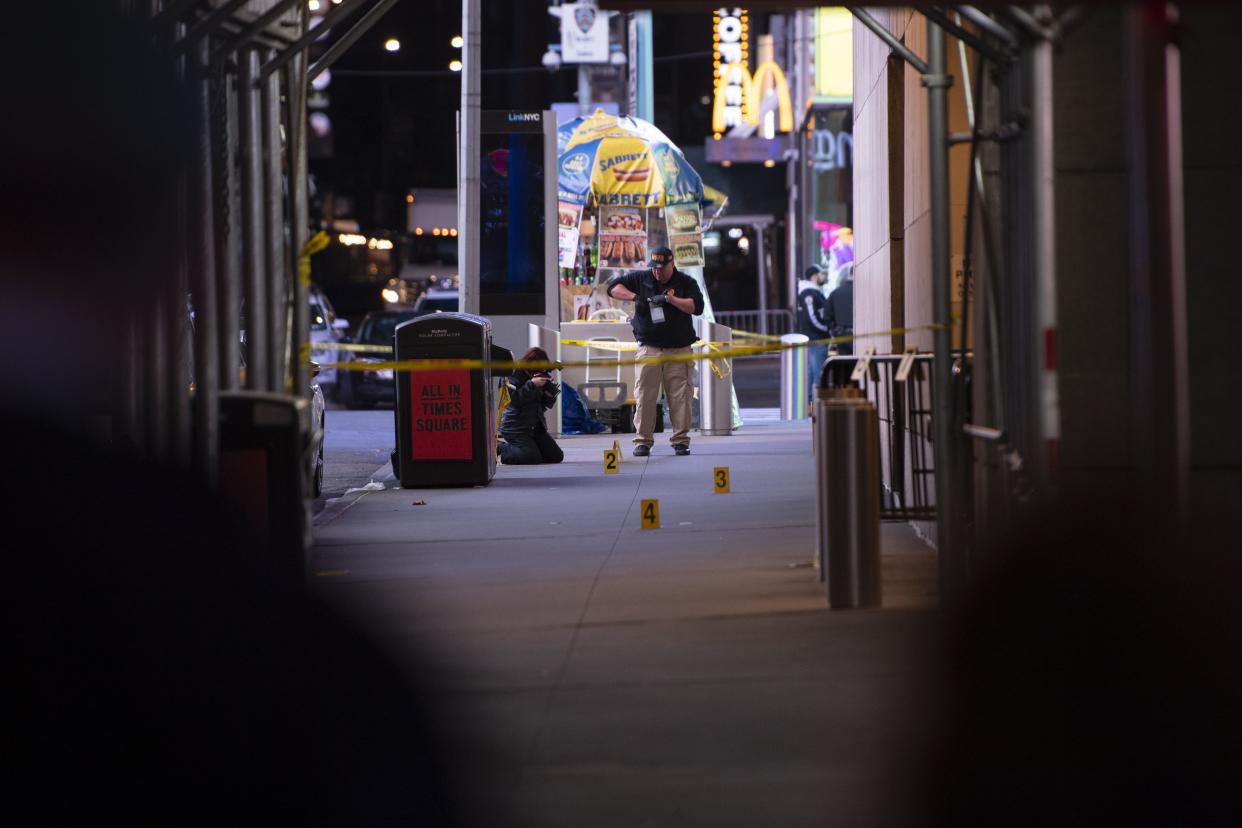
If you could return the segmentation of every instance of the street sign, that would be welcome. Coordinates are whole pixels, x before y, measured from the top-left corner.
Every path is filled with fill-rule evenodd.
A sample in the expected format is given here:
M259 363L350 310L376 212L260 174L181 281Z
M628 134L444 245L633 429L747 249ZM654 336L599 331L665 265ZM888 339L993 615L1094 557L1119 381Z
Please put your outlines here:
M609 13L597 8L594 3L574 3L560 5L561 41L561 58L564 63L609 63Z

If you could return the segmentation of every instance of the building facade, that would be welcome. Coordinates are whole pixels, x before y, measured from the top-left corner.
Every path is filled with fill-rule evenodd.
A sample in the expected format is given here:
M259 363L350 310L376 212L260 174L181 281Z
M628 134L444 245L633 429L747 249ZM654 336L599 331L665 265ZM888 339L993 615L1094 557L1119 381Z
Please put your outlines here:
M1168 513L1168 523L1214 539L1234 537L1242 510L1242 437L1229 417L1242 396L1241 367L1229 356L1229 322L1242 299L1230 229L1242 181L1242 166L1230 145L1242 118L1237 84L1230 81L1227 40L1242 21L1239 11L1215 5L1101 8L1043 23L1042 36L997 16L1015 35L1013 44L983 35L984 42L1005 55L976 73L977 52L947 37L949 133L970 133L965 81L985 87L972 101L988 141L981 142L971 247L964 242L971 144L953 144L949 151L949 213L955 317L970 300L965 342L974 352L968 422L998 428L1001 441L963 440L973 486L965 541L972 547L996 537L1019 514L1053 496L1068 498L1121 497ZM914 330L868 340L880 352L931 351L933 318L928 93L919 74L870 30L854 26L854 204L857 331ZM884 8L870 13L917 56L927 56L927 18L912 9ZM1044 181L1036 164L1041 148L1050 149L1050 170ZM1038 246L1051 243L1050 265L1041 271ZM967 252L973 264L973 281L960 274ZM1039 44L1051 44L1044 75ZM1047 122L1050 145L1039 140L1039 124Z

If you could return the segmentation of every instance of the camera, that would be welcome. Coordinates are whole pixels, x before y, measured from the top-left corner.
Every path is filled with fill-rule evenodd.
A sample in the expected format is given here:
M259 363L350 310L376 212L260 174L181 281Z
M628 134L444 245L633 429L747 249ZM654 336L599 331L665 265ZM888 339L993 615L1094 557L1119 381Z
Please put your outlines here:
M542 388L544 395L550 398L555 398L560 390L559 386L552 378L550 373L546 371L536 371L532 373L531 378L544 377L549 380Z

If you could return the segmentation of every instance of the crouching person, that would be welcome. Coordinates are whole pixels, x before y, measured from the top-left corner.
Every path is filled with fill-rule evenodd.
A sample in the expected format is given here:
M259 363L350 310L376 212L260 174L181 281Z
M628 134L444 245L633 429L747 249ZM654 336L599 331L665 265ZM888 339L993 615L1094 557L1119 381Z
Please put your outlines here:
M524 464L559 463L563 461L563 452L547 431L543 413L555 404L559 388L546 369L539 368L528 370L518 368L508 378L510 401L501 419L499 452L502 464ZM530 349L521 357L520 362L547 363L550 359L544 350L536 347Z

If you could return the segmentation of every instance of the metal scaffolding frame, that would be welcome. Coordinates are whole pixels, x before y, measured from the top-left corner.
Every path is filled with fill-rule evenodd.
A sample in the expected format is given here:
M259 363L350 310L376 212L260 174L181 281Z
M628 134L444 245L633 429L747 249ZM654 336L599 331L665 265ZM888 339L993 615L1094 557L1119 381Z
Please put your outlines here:
M1061 418L1057 369L1056 200L1053 107L1053 58L1055 46L1084 18L1084 7L1072 7L1055 16L1050 6L997 6L986 12L972 6L918 10L928 21L928 60L924 61L862 9L849 8L857 19L921 74L929 95L928 115L933 259L933 320L941 326L935 337L936 354L950 351L947 167L943 159L948 142L971 141L964 262L968 278L977 208L985 260L980 327L989 393L980 398L988 424L975 423L969 395L954 388L948 359L935 362L937 501L942 595L951 603L971 578L973 541L972 440L978 440L995 451L1009 488L1004 497L1034 503L1057 494ZM1129 86L1124 109L1127 124L1132 236L1142 242L1132 247L1131 366L1135 400L1131 428L1140 449L1136 469L1142 495L1153 504L1162 489L1174 508L1161 510L1170 535L1183 528L1187 515L1189 456L1188 367L1185 295L1186 286L1180 144L1179 62L1176 7L1146 1L1126 10L1123 40ZM949 136L943 109L947 87L944 33L957 36L970 134ZM986 140L1001 143L1001 187L989 198L979 158L979 144ZM1000 104L986 125L979 107L986 79ZM1003 246L994 237L994 218L1000 210L1006 214ZM974 82L969 78L965 48L978 53ZM970 320L969 296L963 302L963 343ZM1155 390L1161 382L1173 392Z
M245 353L244 385L247 390L310 395L308 263L302 253L310 236L307 152L308 47L326 36L341 22L361 13L357 23L330 45L313 70L322 72L398 0L351 0L331 5L320 24L310 30L307 4L302 0L148 0L117 4L121 13L148 20L152 39L193 94L192 108L200 127L195 144L184 148L183 171L175 184L177 220L181 231L181 253L163 291L128 320L117 397L116 436L144 454L191 470L211 488L217 487L220 446L220 392L241 386L241 353Z
M935 358L932 362L933 386L933 406L932 425L935 462L937 533L942 601L951 604L966 586L966 511L971 505L963 496L961 488L969 445L960 427L962 419L954 409L957 398L952 363L951 277L950 260L948 92L954 79L947 71L945 33L935 18L927 18L927 60L923 60L861 7L847 7L857 20L888 45L893 52L920 73L923 86L928 90L929 177L931 202L932 292L932 317L936 327L933 336Z
M998 7L988 13L971 6L916 9L927 20L927 59L920 57L862 8L848 7L855 18L919 73L928 92L929 172L932 233L932 299L936 354L963 352L970 315L970 298L963 302L963 341L954 346L952 332L947 148L950 143L971 142L966 237L970 244L977 209L986 261L981 325L989 386L990 426L972 422L971 400L947 358L934 361L937 521L942 595L949 604L964 590L971 576L974 538L973 439L1000 449L1006 469L1022 479L1016 490L1040 496L1055 492L1060 419L1056 370L1055 173L1053 161L1052 55L1055 43L1082 18L1082 8L1070 8L1056 18L1049 7ZM1001 262L1019 251L1000 252L989 215L1002 208L1028 218L1029 229L1021 240L1028 264L1010 280L1002 279ZM970 134L948 134L947 94L954 81L947 73L945 33L958 38ZM985 61L995 71L994 86L1002 100L1023 101L1025 118L983 125L977 104L988 76L982 71ZM1020 142L1020 148L1006 150L1004 199L988 198L979 159L980 142ZM1132 54L1155 51L1149 44L1170 42L1168 36L1134 25ZM998 287L1009 313L1022 319L1018 332L1002 340L997 300ZM1167 111L1155 106L1148 134L1163 134ZM1178 451L1170 448L1151 467L1174 471ZM1158 289L1177 294L1178 268L1170 267L1171 279ZM978 54L972 85L965 53L967 47ZM1152 70L1151 90L1165 88L1164 75ZM1179 251L1151 251L1161 262L1176 259ZM1175 321L1159 320L1166 331L1185 330ZM1165 169L1149 151L1149 168ZM965 250L964 266L969 270L972 250ZM1150 333L1152 321L1135 320ZM1177 233L1149 237L1179 239ZM1162 353L1179 354L1176 346ZM1175 189L1177 181L1160 186Z

